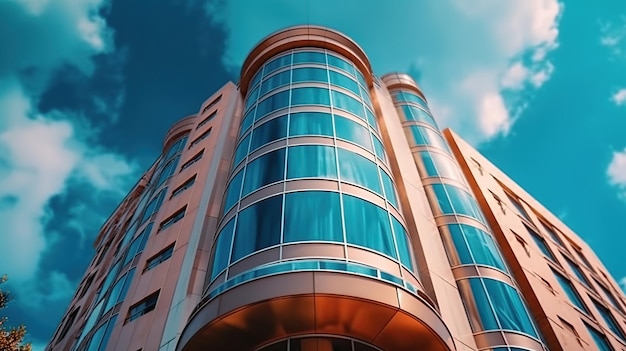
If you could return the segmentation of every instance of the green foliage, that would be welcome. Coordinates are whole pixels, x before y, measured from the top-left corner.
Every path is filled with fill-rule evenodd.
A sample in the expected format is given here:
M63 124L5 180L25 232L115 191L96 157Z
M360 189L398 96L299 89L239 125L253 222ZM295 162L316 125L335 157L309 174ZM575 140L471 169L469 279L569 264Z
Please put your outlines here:
M22 325L8 329L4 325L7 320L7 317L0 317L0 351L33 351L30 343L23 344L23 339L26 333L26 328ZM11 298L9 293L1 289L0 290L0 309L4 309ZM0 284L6 282L7 278L6 276L0 276Z

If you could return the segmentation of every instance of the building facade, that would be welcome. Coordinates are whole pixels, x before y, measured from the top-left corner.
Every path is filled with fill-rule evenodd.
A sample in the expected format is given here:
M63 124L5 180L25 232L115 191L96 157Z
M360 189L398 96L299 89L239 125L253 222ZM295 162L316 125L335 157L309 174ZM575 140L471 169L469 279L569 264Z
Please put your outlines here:
M204 102L197 114L184 118L171 127L164 140L163 151L102 227L95 244L97 251L47 350L201 350L300 351L509 350L626 350L624 300L618 286L586 244L530 196L450 130L440 131L420 88L408 75L392 73L376 78L364 50L343 34L323 27L298 26L272 34L254 47L243 65L239 84L228 83Z

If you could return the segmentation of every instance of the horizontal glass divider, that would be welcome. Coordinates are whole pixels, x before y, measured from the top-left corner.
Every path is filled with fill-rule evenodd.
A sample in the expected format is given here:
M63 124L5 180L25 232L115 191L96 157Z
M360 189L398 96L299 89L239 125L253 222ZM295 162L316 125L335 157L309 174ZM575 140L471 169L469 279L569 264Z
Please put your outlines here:
M539 345L535 344L531 346L527 345L507 344L501 345L503 344L484 344L480 347L499 347L497 346L504 347L536 347L542 345L541 341L537 338L533 336L523 332L517 330L505 329L492 329L488 330L484 330L473 332L473 335L478 336L482 335L486 335L494 333L499 333L504 334L505 340L506 342L506 334L510 333L519 336L525 337L535 342L540 344Z
M423 185L445 184L456 186L470 193L470 190L465 183L455 179L438 175L434 176L428 176L420 177Z
M491 234L491 230L487 226L486 224L475 218L468 215L460 214L456 213L444 214L436 214L435 212L434 216L436 225L439 227L442 226L446 226L450 224L465 224L473 226L486 232Z
M499 268L483 264L460 264L460 265L451 266L455 280L461 280L469 278L486 278L500 280L514 287L514 282L508 273L503 271ZM458 272L463 272L465 270L473 270L477 275L462 275Z

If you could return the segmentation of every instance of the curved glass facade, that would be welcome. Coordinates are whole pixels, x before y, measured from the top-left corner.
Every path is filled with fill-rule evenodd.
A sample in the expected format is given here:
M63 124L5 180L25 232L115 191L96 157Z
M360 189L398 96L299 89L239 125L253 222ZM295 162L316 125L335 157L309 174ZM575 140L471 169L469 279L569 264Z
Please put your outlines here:
M269 60L252 79L249 91L244 101L244 111L229 181L224 198L222 218L214 246L210 277L211 282L221 275L226 282L208 292L213 296L230 287L261 276L296 270L327 270L364 275L396 284L414 293L417 289L403 278L403 273L390 274L370 265L336 260L308 261L279 259L240 274L231 274L228 268L247 258L269 249L304 243L324 243L344 246L344 253L350 246L372 252L403 267L414 276L417 272L408 235L401 217L393 177L390 171L364 78L352 63L334 53L312 48L289 51Z
M436 124L424 99L413 91L400 89L391 93L410 145L415 147L413 154L421 177L429 182L424 186L432 198L430 205L435 216L447 215L455 219L439 227L452 267L471 266L496 270L500 273L511 278L495 240L489 231L487 223L458 166ZM508 331L525 334L537 340L539 336L521 296L516 288L505 281L486 277L462 277L457 280L468 315L476 317L469 319L474 332L489 331Z
M313 350L336 351L381 351L380 349L361 341L349 338L342 338L319 335L313 335L309 336L302 336L295 338L291 338L270 344L255 351L306 351Z

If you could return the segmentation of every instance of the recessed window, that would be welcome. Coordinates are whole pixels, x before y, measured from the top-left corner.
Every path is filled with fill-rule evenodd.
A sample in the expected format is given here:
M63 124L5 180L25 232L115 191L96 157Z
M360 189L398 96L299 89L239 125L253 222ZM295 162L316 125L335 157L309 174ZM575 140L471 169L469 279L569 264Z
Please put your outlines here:
M158 290L145 298L139 302L129 308L128 316L127 317L125 323L132 321L142 316L155 309L157 302L159 296L160 290Z
M57 340L62 340L66 335L72 325L73 325L77 315L80 308L81 307L77 308L72 312L70 314L64 326L59 335Z
M533 230L527 226L525 226L530 235L537 246L545 256L553 262L558 264L558 263L554 255L547 245L544 239L540 236Z
M181 166L181 171L189 167L198 161L203 157L204 149L198 153L191 158L191 159Z
M201 142L203 140L207 138L210 134L212 129L209 129L190 143L189 149Z
M584 324L588 331L591 335L593 340L600 351L614 351L614 350L610 345L608 341L605 336L594 328L583 321Z
M203 120L197 125L196 129L198 129L205 125L217 115L218 110L216 110Z
M174 249L175 243L172 243L172 244L149 259L147 261L146 266L144 270L144 272L149 270L155 267L161 263L165 261L171 257Z
M574 273L578 279L580 281L586 286L590 289L594 290L593 289L588 280L578 265L576 264L570 259L565 256L564 257L564 258L570 268Z
M555 229L551 226L542 221L540 221L542 227L552 240L560 246L564 248L565 248L562 240L560 239L558 234Z
M568 279L559 273L558 273L552 269L552 271L556 279L559 283L562 289L568 297L571 303L586 314L589 314L588 308L586 306L583 302L580 296L571 283Z
M562 327L565 329L566 329L576 337L578 343L582 346L582 344L580 340L580 336L573 325L572 325L559 316L560 317L558 317Z
M170 198L172 198L178 195L186 190L191 187L195 183L196 175L195 175L189 179L182 184L182 185L175 189L174 189Z
M610 312L609 309L604 306L595 300L591 299L594 305L598 311L602 318L606 323L610 330L617 335L621 339L626 341L626 337L616 321Z
M202 113L204 113L213 107L222 100L222 95L221 95L216 98L210 103L203 108Z
M623 310L620 305L611 292L605 285L596 280L597 285L599 286L606 298L609 303L614 307L619 310L623 313Z
M530 218L528 214L520 202L520 200L518 199L513 195L506 193L507 196L510 202L513 206L513 210L520 216L526 220L530 222L531 222Z
M179 221L184 217L186 209L186 206L184 207L162 222L159 227L159 231L161 231L165 229Z
M589 270L594 271L590 263L582 252L582 251L579 247L575 246L574 247L574 251L575 253L583 264L583 265L589 269Z

